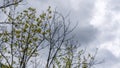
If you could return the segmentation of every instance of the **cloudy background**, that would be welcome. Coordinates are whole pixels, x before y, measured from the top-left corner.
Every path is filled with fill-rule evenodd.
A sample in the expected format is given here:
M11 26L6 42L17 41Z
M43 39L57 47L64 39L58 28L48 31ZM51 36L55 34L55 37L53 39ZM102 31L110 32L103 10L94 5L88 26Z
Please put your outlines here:
M96 58L99 60L106 60L101 64L95 65L96 68L119 68L120 66L120 0L26 0L25 4L27 5L23 6L25 5L20 6L18 10L21 10L27 7L31 6L37 9L38 13L42 13L40 12L43 11L49 7L47 6L51 6L54 9L56 9L64 15L70 14L70 16L69 17L72 23L72 25L75 25L77 21L78 23L78 25L74 32L75 36L76 34L76 39L82 44L80 45L87 47L90 51L94 51L97 48L99 48L98 53ZM0 16L1 19L4 16Z
M74 32L76 36L76 37L82 45L82 46L86 46L88 48L92 51L93 50L94 52L95 48L99 48L99 50L97 56L98 60L102 60L103 59L105 60L104 63L94 66L97 68L119 68L120 66L120 0L33 0L27 0L29 6L33 6L33 7L37 8L38 11L46 9L48 6L52 6L52 8L55 8L63 14L65 15L69 13L70 13L70 18L72 22L72 24L76 24L77 21L78 23L78 25L75 31Z

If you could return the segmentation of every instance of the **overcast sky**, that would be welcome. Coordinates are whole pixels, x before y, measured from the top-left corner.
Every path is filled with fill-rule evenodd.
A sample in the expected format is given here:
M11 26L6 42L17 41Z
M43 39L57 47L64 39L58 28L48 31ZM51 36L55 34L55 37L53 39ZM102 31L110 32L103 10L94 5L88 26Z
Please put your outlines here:
M97 65L96 64L96 68L119 68L120 66L120 0L27 0L27 7L31 6L37 9L38 13L39 13L44 10L48 8L48 6L50 6L54 9L56 8L58 11L65 15L68 15L66 14L70 13L70 19L72 23L72 24L76 24L77 21L78 23L78 25L74 33L76 35L76 39L78 39L80 43L84 46L87 46L88 49L89 47L91 51L95 49L95 48L99 48L99 50L97 56L98 60L106 59L105 60L105 62L101 64ZM24 6L19 7L22 9ZM1 19L1 15L0 17Z
M27 0L29 5L29 6L33 6L33 7L37 8L38 11L46 9L48 6L52 6L50 7L55 8L63 14L65 15L66 14L70 12L70 18L73 24L75 24L77 22L79 23L78 26L74 32L76 35L76 39L78 39L80 43L84 46L87 46L87 48L91 48L91 50L96 48L100 48L99 49L97 57L99 58L99 60L105 59L105 62L101 64L97 65L97 67L95 68L119 68L120 66L120 0Z

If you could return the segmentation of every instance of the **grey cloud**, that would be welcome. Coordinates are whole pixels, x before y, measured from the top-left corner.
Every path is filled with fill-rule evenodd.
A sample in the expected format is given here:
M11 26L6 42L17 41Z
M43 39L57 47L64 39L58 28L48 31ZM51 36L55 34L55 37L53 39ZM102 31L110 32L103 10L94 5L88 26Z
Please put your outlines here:
M75 28L74 34L76 35L76 39L77 39L79 40L81 44L89 43L94 40L95 40L95 38L97 34L97 30L98 29L94 28L95 27L91 25L90 22L92 18L94 6L95 5L95 1L93 0L81 0L81 1L78 6L79 7L78 10L74 9L72 6L73 3L70 2L70 0L59 0L61 1L57 0L52 0L50 1L45 3L45 1L43 2L44 1L39 1L42 2L47 5L51 5L50 6L57 9L57 11L59 11L61 13L65 16L70 12L70 17L69 17L72 23L70 24L73 25L71 28L75 26L76 22L79 22L76 29Z
M96 39L96 36L98 32L97 28L96 28L90 24L91 18L92 20L92 15L93 13L92 12L94 8L94 1L88 1L86 0L82 2L81 1L80 6L81 6L79 10L79 11L76 12L75 10L74 13L71 15L76 17L73 18L74 22L76 21L74 20L78 20L79 21L78 28L77 28L75 33L76 35L76 36L80 42L80 43L85 44L87 44L91 42Z
M108 8L112 10L113 11L120 11L120 0L110 0L108 3Z
M76 33L76 37L80 42L82 44L86 44L90 43L94 40L95 40L98 32L97 29L90 25L83 27L82 28L82 24L78 29L76 29L75 35Z
M63 1L59 2L55 2L57 3L56 6L59 7L60 12L62 12L65 16L70 10L71 14L70 12L70 18L72 22L72 25L75 25L77 21L79 22L76 29L75 28L74 34L76 35L76 39L78 39L79 40L81 44L89 43L94 40L95 40L95 38L97 34L97 29L93 27L90 23L92 16L93 13L91 12L93 11L95 2L92 0L93 1L86 0L82 0L79 5L79 10L75 10L74 8L70 7L70 5L69 1L61 2Z
M102 49L99 51L98 52L100 56L99 58L104 58L105 59L105 63L108 62L106 63L110 62L108 63L112 62L114 63L115 62L119 62L118 58L112 54L109 50L103 49Z
M103 49L97 52L99 53L96 58L96 59L100 60L99 61L104 59L104 62L95 66L97 68L115 68L115 65L119 64L120 62L119 58L115 57L110 51ZM116 67L117 67L117 66L116 65Z

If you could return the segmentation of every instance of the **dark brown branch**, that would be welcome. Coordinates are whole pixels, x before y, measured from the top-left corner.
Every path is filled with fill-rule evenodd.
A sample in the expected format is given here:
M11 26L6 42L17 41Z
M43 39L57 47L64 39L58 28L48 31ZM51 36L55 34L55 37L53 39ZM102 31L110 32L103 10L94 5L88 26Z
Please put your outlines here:
M20 0L17 2L8 4L1 6L0 5L0 9L8 7L14 5L18 4L24 0Z

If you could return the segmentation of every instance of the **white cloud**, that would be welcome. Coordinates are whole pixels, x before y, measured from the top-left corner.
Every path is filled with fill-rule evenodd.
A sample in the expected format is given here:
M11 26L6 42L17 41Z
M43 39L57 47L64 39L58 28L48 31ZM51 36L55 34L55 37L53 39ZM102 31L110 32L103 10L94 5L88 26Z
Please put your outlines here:
M94 12L93 17L93 18L90 23L94 26L98 28L100 32L98 35L98 40L100 43L100 47L108 50L112 52L116 57L120 56L120 42L119 44L120 40L119 37L120 39L120 33L119 29L120 31L119 25L120 27L120 23L117 21L120 21L120 14L117 13L109 10L107 9L108 1L109 0L104 1L106 0L97 0L96 3L95 8L93 14ZM110 15L111 17L111 18L109 17Z
M79 3L80 5L81 0L70 0L70 2L72 6L71 7L75 10L79 10L80 6Z
M100 45L100 49L106 49L110 51L111 53L117 57L120 57L120 40L118 39L112 41L106 42Z
M106 1L104 0L96 0L95 8L93 12L93 18L90 23L95 26L98 27L104 24L103 21L104 23L104 18L106 11Z
M104 48L104 50L108 50L110 52L115 56L111 57L113 56L107 56L110 57L109 61L113 61L115 59L111 59L113 58L115 58L119 59L120 55L120 12L116 12L115 10L111 9L111 7L109 6L112 6L117 5L112 3L110 4L109 3L110 0L96 0L95 10L94 8L94 10L92 19L90 23L95 27L98 28L99 32L99 34L97 36L96 42L95 40L94 43L98 43L97 45L100 45L97 47L100 47L100 51L102 51ZM111 66L109 66L107 65L111 63L107 62L107 64L104 64L103 62L104 67L103 65L103 68L118 68L120 64L119 65L119 61L115 60L115 62L112 63ZM108 55L107 53L102 56L106 56ZM100 65L99 67L101 68L102 66ZM91 44L92 46L93 44L93 43ZM115 6L114 8L116 8ZM115 1L116 3L116 0Z

